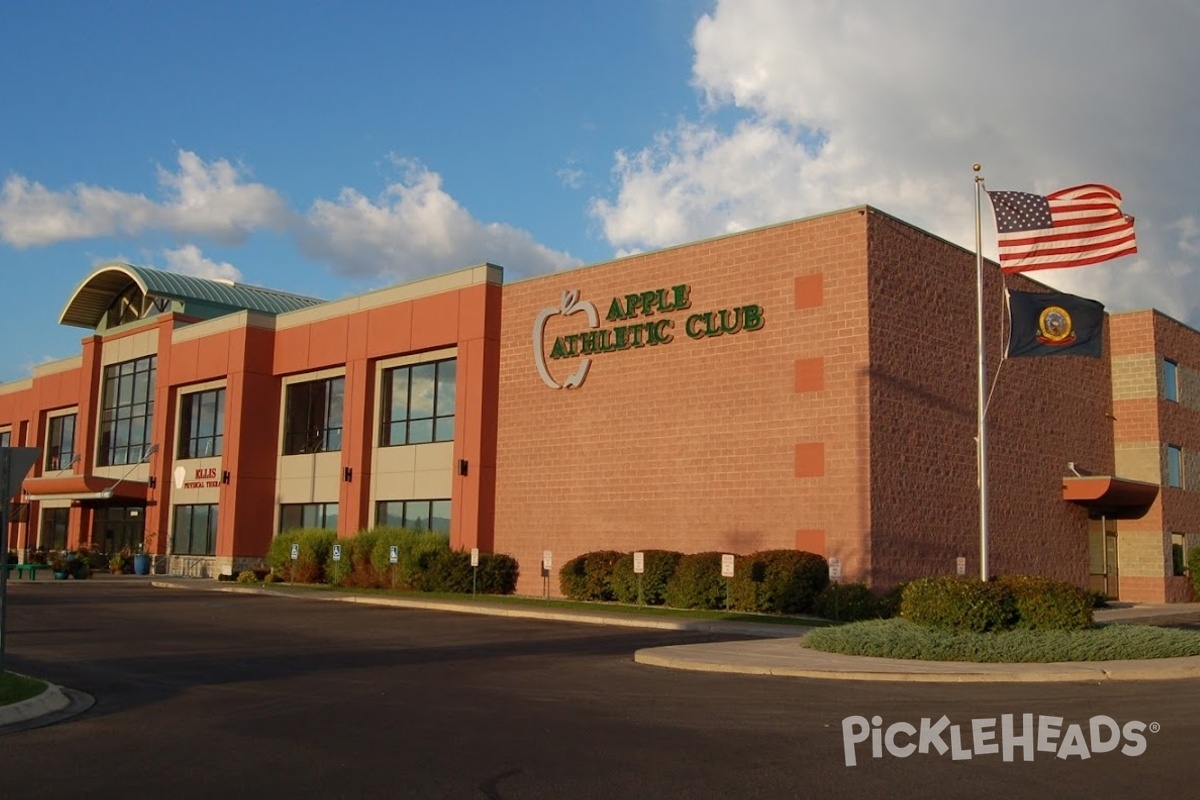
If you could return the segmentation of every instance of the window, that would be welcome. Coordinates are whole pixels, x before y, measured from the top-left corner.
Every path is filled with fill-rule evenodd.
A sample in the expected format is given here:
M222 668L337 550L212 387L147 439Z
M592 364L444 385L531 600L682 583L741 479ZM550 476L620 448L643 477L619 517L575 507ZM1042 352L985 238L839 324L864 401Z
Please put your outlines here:
M449 536L450 528L450 500L393 500L378 502L376 510L376 526L405 528L410 530L435 531Z
M218 508L217 504L198 504L196 505L178 505L174 509L172 553L182 555L215 555L217 532Z
M287 387L285 417L285 434L284 455L341 450L343 406L344 377L337 377L328 379L292 384Z
M11 447L11 429L8 430L0 431L0 447Z
M106 367L104 373L103 395L101 407L100 438L98 466L109 466L141 463L151 439L153 412L156 356L147 357Z
M1163 365L1163 395L1165 400L1173 402L1178 402L1178 371L1176 362L1169 360L1164 360Z
M306 504L281 504L280 509L280 532L303 528L317 528L336 531L338 522L338 503L308 503Z
M64 470L72 466L75 460L75 430L77 414L53 417L49 420L46 445L46 456L45 469L50 470Z
M454 438L456 359L447 360L385 370L382 375L381 409L382 413L380 446L388 446L450 441Z
M1183 476L1182 451L1180 447L1172 445L1167 446L1167 485L1170 487L1181 488L1183 485Z
M42 510L39 540L39 547L46 550L66 550L67 542L70 508L46 508Z
M1186 538L1184 534L1176 533L1171 534L1172 548L1173 576L1183 576L1187 574L1186 563Z
M180 433L178 457L182 459L218 456L222 454L225 388L185 394L180 397Z
M112 554L117 553L126 548L136 553L144 543L144 520L145 506L106 506L95 509L93 520L93 542L103 553Z

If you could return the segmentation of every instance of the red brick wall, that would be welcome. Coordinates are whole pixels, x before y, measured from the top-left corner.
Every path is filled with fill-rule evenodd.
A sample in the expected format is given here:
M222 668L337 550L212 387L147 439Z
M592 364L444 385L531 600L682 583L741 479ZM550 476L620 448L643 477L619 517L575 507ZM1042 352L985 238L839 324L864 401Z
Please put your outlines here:
M979 497L976 456L978 344L975 254L927 235L885 215L871 213L870 399L872 556L877 583L885 586L918 574L953 574L957 556L966 557L968 575L980 575ZM996 266L985 264L985 310L988 389L994 384L987 420L989 484L989 571L991 575L1018 572L1040 573L1087 585L1087 511L1062 500L1062 480L1069 462L1096 473L1110 473L1113 466L1113 438L1109 420L1111 375L1108 360L1065 356L1000 360L1003 347L1001 277ZM1011 289L1036 290L1040 287L1019 275L1008 278Z
M521 593L541 591L538 567L543 549L554 551L553 592L558 590L557 569L571 557L591 549L669 548L686 552L717 550L740 553L823 543L857 559L870 516L861 488L866 482L866 212L851 211L717 239L505 286L501 333L495 532L495 549L515 555L522 565ZM571 289L595 304L603 328L667 317L675 321L671 344L595 354L586 381L578 388L553 390L540 379L533 359L532 330L539 310L559 306L561 294ZM690 309L620 322L604 321L613 297L680 285L690 285ZM748 305L761 305L765 323L760 330L693 340L683 330L690 314ZM545 339L547 354L556 337L587 329L583 314L550 318ZM552 374L560 382L579 365L579 358L547 361ZM861 568L860 561L846 562L846 570Z

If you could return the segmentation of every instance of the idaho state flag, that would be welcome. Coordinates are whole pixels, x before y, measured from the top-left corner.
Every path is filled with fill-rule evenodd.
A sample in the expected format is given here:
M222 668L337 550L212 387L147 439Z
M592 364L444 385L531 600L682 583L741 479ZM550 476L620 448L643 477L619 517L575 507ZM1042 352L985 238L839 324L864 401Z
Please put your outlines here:
M1008 352L1009 357L1060 355L1102 356L1104 306L1097 301L1063 293L1034 293L1013 291L1009 293L1011 328Z

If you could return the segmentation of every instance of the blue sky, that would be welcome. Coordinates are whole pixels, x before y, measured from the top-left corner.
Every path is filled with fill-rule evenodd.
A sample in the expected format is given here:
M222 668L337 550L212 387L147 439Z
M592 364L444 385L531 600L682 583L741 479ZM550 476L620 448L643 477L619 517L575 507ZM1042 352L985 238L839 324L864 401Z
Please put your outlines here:
M74 288L96 265L112 258L330 298L486 261L502 264L509 280L867 202L968 248L973 246L972 161L981 161L990 188L1047 191L1084 182L1107 182L1124 193L1126 210L1137 217L1140 255L1092 268L1041 272L1044 282L1104 301L1113 311L1153 306L1200 326L1200 212L1195 193L1200 135L1200 10L1184 0L1139 4L1094 0L1085 18L1070 3L808 2L801 0L630 0L596 3L447 1L436 3L187 2L9 3L0 8L0 251L9 297L0 327L0 381L21 378L38 361L75 354L84 330L57 326L58 313Z

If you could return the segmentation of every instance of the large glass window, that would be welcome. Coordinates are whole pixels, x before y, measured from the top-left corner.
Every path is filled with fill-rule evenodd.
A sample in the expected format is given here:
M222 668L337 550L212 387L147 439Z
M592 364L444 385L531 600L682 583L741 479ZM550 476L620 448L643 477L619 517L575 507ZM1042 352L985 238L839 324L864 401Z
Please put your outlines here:
M66 550L67 544L70 508L46 508L42 510L39 540L39 547L46 550Z
M1172 445L1167 446L1167 485L1170 487L1181 488L1183 485L1183 474L1182 451L1180 447Z
M1178 533L1171 533L1172 547L1172 558L1173 570L1172 574L1175 576L1182 576L1187 575L1186 550L1186 538L1184 534Z
M404 528L419 531L434 531L449 535L450 529L450 501L446 499L437 500L394 500L378 502L376 508L376 526Z
M133 552L139 552L144 542L144 526L145 506L107 506L97 508L94 513L93 534L93 541L102 552L110 554L117 553L126 548Z
M217 532L218 506L214 504L177 505L174 510L172 553L182 555L215 555Z
M338 503L307 503L303 504L280 504L280 532L302 528L318 528L336 531L338 522Z
M381 410L382 414L380 444L386 446L452 441L454 437L456 359L441 361L384 370L382 376Z
M341 450L342 433L344 377L325 379L292 384L287 387L285 414L285 432L284 455Z
M178 458L185 459L222 455L224 416L225 388L212 390L183 394L180 399L180 432Z
M140 463L151 440L156 356L149 356L135 360L105 367L101 412L98 466L108 466Z
M1178 402L1178 371L1176 362L1169 360L1164 360L1163 385L1163 396L1167 401Z
M11 429L8 430L0 431L0 447L11 447Z
M48 423L45 470L65 470L75 462L75 431L77 414L71 414L51 418Z

